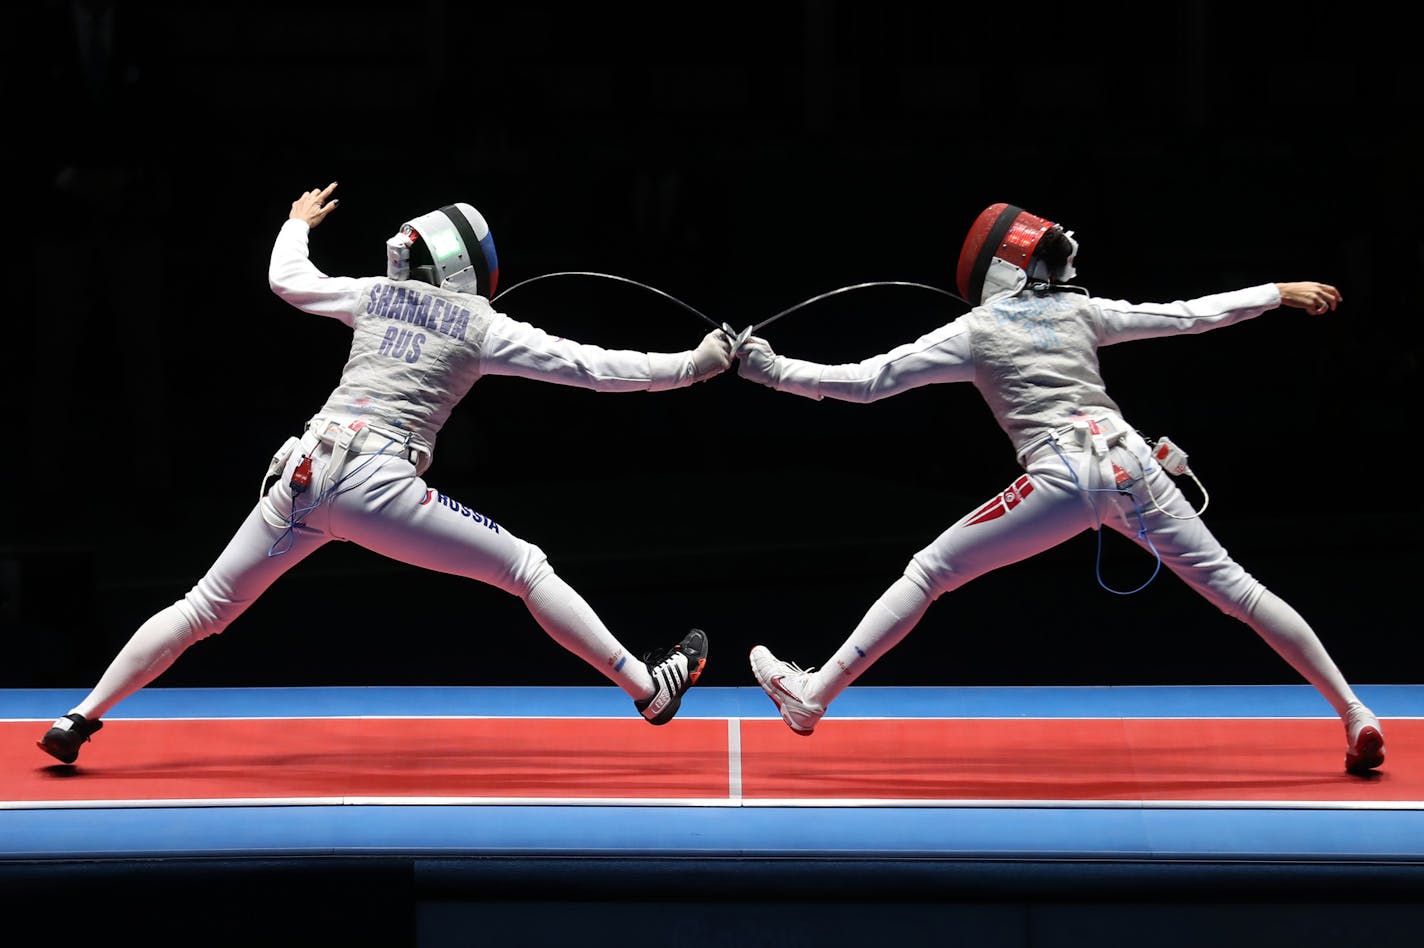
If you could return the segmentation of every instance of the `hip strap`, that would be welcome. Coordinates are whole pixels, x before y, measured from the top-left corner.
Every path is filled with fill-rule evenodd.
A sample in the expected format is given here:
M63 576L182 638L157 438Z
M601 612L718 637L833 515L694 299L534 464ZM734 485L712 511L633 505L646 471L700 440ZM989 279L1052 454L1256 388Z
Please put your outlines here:
M1055 429L1029 445L1019 456L1020 465L1026 467L1042 453L1051 450L1055 446L1069 450L1088 449L1100 458L1105 458L1109 450L1122 442L1130 430L1122 419L1113 415L1103 415L1096 417L1085 417Z

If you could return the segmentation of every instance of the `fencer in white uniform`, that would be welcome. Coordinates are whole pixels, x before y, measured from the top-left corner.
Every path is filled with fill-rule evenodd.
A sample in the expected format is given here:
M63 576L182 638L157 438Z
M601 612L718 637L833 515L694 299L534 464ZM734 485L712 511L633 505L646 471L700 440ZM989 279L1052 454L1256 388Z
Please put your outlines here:
M553 336L492 308L499 265L486 221L470 204L452 204L406 222L387 243L387 275L362 278L327 276L309 260L308 233L335 209L334 184L299 196L279 231L270 257L269 286L279 297L306 313L333 318L353 329L350 353L337 386L305 428L276 452L259 492L259 500L210 569L187 594L143 623L110 664L95 688L41 737L38 746L64 763L73 763L108 711L162 674L194 642L224 630L280 576L328 542L345 540L402 562L487 583L521 598L544 631L624 690L653 725L669 722L707 661L707 635L693 628L677 645L641 659L629 653L584 599L554 571L543 551L489 516L434 489L422 478L433 457L437 436L452 410L483 375L508 375L607 392L664 391L703 381L731 367L731 340L720 330L709 332L695 349L672 353L610 350Z
M973 306L967 313L918 339L855 364L828 365L777 355L765 339L752 334L738 349L739 375L781 391L812 398L866 403L934 383L969 382L976 386L1011 443L1024 473L1000 494L962 518L912 557L901 576L882 594L825 664L803 670L758 644L749 655L754 675L794 732L809 736L833 699L914 628L934 600L989 571L1023 559L1083 532L1107 526L1161 557L1161 562L1222 612L1244 622L1322 694L1346 726L1345 770L1360 775L1383 765L1384 744L1380 723L1354 692L1307 621L1230 557L1172 478L1190 469L1168 443L1149 444L1123 417L1100 374L1098 347L1135 340L1217 329L1284 305L1319 314L1334 310L1342 298L1333 286L1311 282L1267 284L1186 301L1151 305L1092 297L1071 284L1078 244L1071 231L1008 204L995 204L978 216L965 241L956 272L958 289Z

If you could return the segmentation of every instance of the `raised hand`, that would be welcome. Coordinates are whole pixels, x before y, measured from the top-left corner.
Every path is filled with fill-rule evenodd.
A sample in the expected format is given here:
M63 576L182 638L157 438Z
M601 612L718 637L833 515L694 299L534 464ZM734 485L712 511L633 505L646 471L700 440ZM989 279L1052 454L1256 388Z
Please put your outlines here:
M335 181L322 189L315 189L304 193L292 203L289 219L304 220L312 229L322 222L330 212L336 208L339 200L327 200L338 185Z

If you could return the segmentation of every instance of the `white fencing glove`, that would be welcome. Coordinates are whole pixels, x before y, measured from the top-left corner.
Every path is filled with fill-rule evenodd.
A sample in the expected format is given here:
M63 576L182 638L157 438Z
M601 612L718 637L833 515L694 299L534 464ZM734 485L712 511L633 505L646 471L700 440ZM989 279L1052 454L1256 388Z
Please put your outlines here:
M779 380L779 373L776 367L776 355L767 341L755 335L749 335L742 343L738 351L738 372L741 377L775 388Z
M723 372L730 367L732 359L732 342L728 334L721 329L715 329L708 333L697 347L691 351L692 367L692 382L699 382Z

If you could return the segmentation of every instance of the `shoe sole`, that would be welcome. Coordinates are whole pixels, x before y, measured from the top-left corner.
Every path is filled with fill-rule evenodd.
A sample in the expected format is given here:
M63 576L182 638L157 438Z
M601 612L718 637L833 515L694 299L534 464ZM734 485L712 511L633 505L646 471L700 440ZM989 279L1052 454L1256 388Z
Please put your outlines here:
M1383 740L1381 733L1375 728L1366 726L1361 732L1356 742L1356 752L1346 755L1345 768L1348 773L1355 775L1366 775L1384 763Z
M763 685L769 696L777 708L783 720L792 731L801 736L810 736L815 728L806 728L796 725L786 712L783 703ZM777 676L771 679L771 686L780 690L786 690L780 683L781 676Z
M67 765L72 764L77 760L78 753L76 752L66 757L56 750L45 744L43 740L36 741L36 746L43 751L60 762Z
M814 729L803 729L792 723L783 712L782 715L783 720L791 731L799 736L808 737L813 734ZM778 710L781 711L780 705L778 705Z

